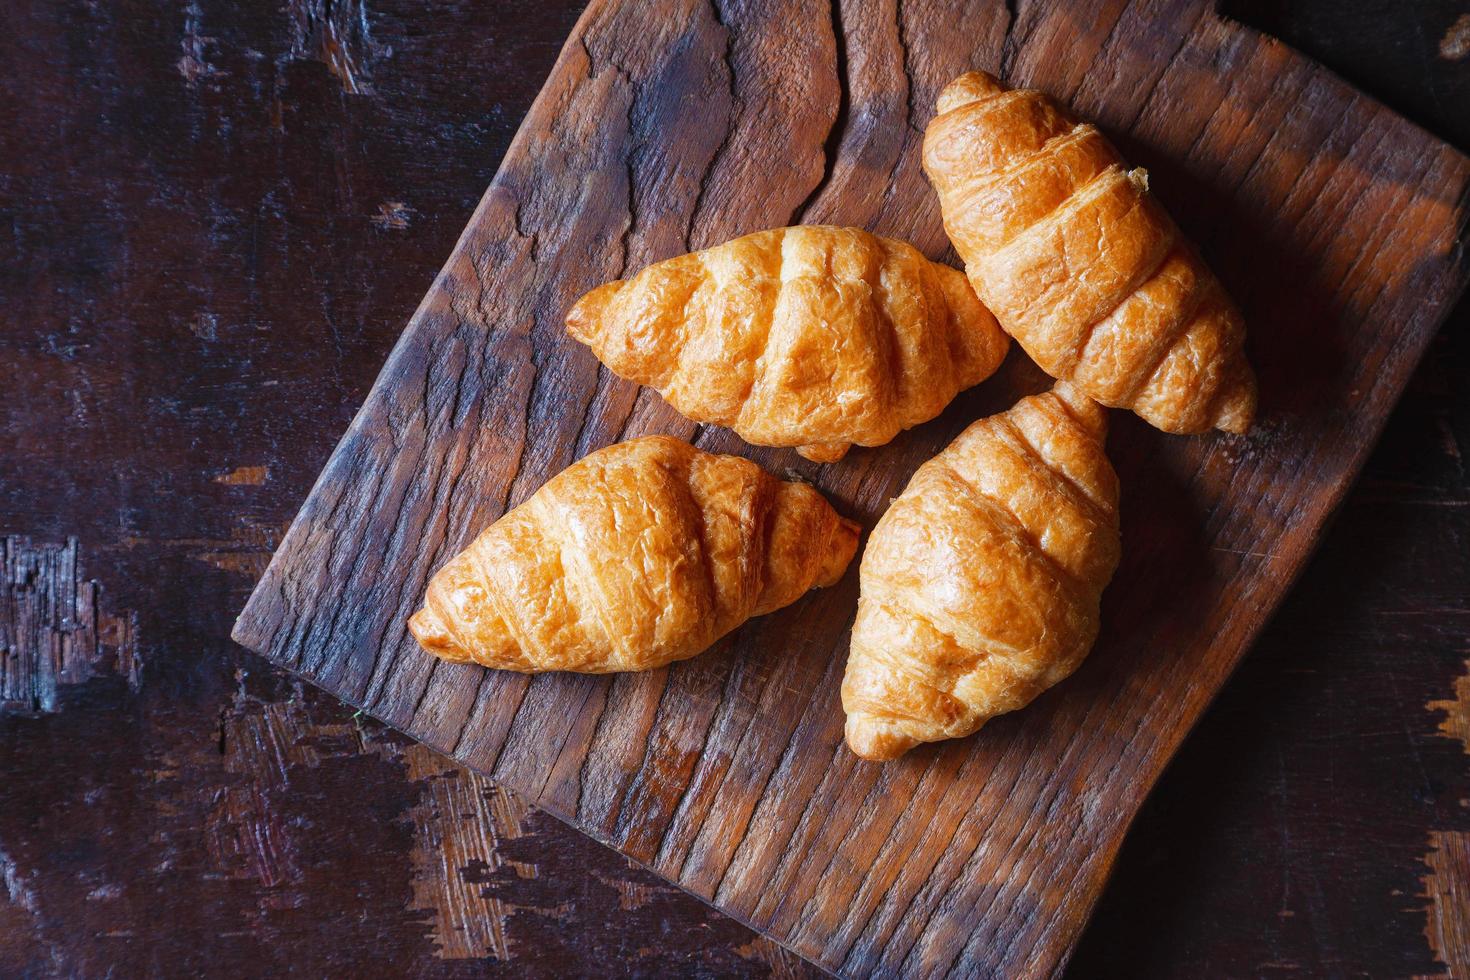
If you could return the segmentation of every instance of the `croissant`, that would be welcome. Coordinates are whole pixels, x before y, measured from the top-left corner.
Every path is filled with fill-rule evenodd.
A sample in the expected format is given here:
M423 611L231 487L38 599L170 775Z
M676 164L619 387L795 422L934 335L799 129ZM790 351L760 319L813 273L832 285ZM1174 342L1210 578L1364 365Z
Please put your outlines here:
M859 757L892 760L919 743L968 736L992 716L1018 709L1075 670L1091 647L1099 627L1099 599L1119 560L1118 480L1103 450L1105 410L1063 381L1048 393L1023 399L1007 412L975 422L938 455L921 466L872 532L860 569L860 597L842 689L847 744Z
M567 315L567 330L618 376L656 388L671 406L692 420L726 425L752 444L797 447L802 456L825 463L840 459L852 444L883 445L901 431L935 417L961 391L995 372L1009 342L959 271L929 261L912 246L850 228L803 226L757 232L709 249L653 264L629 280L608 283L583 296Z
M423 648L445 659L523 672L562 670L597 673L648 669L694 656L747 619L789 605L810 588L830 586L840 578L856 550L859 526L839 516L818 492L807 485L781 481L745 459L706 453L673 438L652 436L613 445L577 461L488 528L431 578L423 608L410 619L409 628Z
M1041 92L1009 89L988 74L970 71L944 88L924 139L923 166L939 197L945 226L977 292L1002 325L1044 370L1106 405L1131 409L1162 431L1192 433L1216 428L1243 434L1255 413L1256 384L1243 350L1244 321L1223 288L1148 191L1146 171L1129 168L1095 126L1079 122Z

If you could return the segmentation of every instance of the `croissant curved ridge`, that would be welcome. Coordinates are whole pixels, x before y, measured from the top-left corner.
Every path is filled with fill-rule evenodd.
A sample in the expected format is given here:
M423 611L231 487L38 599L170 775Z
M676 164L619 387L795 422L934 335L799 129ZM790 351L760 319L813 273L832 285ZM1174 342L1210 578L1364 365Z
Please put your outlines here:
M629 279L608 283L586 294L567 314L567 330L618 376L656 388L672 407L693 420L727 426L752 444L794 447L805 457L829 463L842 457L852 443L871 447L939 414L958 392L993 374L1003 358L1009 341L959 271L929 260L912 246L852 228L801 226L763 231L651 265Z
M1245 323L1224 289L1149 191L1146 171L1129 167L1094 125L1079 122L1042 92L1010 89L985 72L968 72L943 89L924 139L923 166L939 197L945 227L980 298L1033 359L1053 377L1068 380L1101 404L1132 410L1158 428L1169 432L1248 431L1256 410L1256 382L1243 350Z
M990 718L1019 708L1077 669L1098 632L1100 596L1119 560L1118 480L1104 452L1105 410L1064 381L1050 392L1022 399L1007 412L977 421L919 469L873 530L860 565L860 597L842 689L847 744L857 755L874 760L893 760L919 743L968 736Z
M778 479L745 459L706 453L672 437L650 436L606 447L571 465L494 523L431 578L422 609L409 620L409 629L424 649L445 659L525 672L561 670L595 673L649 669L696 655L749 618L789 605L811 588L830 586L840 579L858 545L859 525L841 517L813 487Z

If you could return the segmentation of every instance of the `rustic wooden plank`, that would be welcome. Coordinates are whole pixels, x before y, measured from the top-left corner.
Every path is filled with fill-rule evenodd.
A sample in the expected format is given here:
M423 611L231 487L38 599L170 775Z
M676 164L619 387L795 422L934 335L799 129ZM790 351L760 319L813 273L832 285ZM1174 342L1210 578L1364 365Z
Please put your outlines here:
M137 686L142 665L135 641L134 617L112 615L97 609L98 583L80 578L77 566L78 543L74 537L62 545L37 545L21 536L0 537L0 715L33 715L58 711L60 691L65 687L81 684L100 672L123 676L134 690Z
M655 11L610 0L588 8L468 228L322 476L237 625L236 637L336 694L500 780L818 962L844 972L1051 971L1065 961L1141 798L1291 582L1465 276L1461 251L1470 163L1282 46L1215 17L1202 2L1114 2L1082 15L1062 3L1027 4L1013 17L1001 4L685 4ZM1105 631L1091 660L1069 683L973 739L923 750L880 768L841 751L837 688L856 578L746 627L699 659L639 678L524 677L436 663L416 649L402 627L430 572L486 523L583 452L637 432L666 431L805 475L869 525L915 467L976 415L1002 407L1039 381L1021 356L933 423L826 468L695 426L602 370L562 334L560 316L582 290L650 260L793 219L843 221L910 238L935 257L947 250L914 152L934 91L970 65L1064 96L1117 135L1244 304L1262 387L1263 425L1250 440L1170 439L1120 415L1109 446L1123 482L1125 561L1105 599Z

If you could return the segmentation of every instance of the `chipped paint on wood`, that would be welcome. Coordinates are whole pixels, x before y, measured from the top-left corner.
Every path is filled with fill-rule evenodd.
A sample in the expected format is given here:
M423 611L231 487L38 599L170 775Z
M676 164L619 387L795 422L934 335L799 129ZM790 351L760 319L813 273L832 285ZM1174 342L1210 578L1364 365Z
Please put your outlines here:
M1424 859L1429 873L1422 878L1427 899L1425 935L1437 959L1444 964L1450 977L1470 977L1470 831L1432 831L1430 835L1431 849Z
M808 964L798 956L774 941L763 936L758 936L750 942L734 948L734 952L743 959L762 964L769 969L769 980L804 980L814 972Z
M221 716L219 743L225 771L239 778L219 792L216 803L206 821L208 851L216 866L230 877L256 880L268 889L301 882L302 873L289 840L289 829L267 800L270 791L286 787L291 769L296 766L316 767L327 756L352 751L358 744L353 726L313 723L299 698L277 703L263 702L246 696L242 690Z
M286 7L292 30L291 57L321 61L339 81L344 92L354 95L373 94L369 78L371 64L380 53L387 53L372 39L366 7L362 0L288 0Z
M202 539L187 542L201 550L191 552L191 557L225 571L241 576L244 581L253 582L261 577L269 563L270 557L281 536L280 528L248 524L232 529L230 540Z
M190 332L202 340L213 341L218 339L218 330L219 324L217 315L207 311L199 311L188 324Z
M482 883L483 875L508 864L520 878L536 878L535 866L503 860L498 851L499 842L522 836L527 805L512 793L416 743L402 750L409 780L424 784L420 802L406 814L415 830L411 859L414 869L412 910L429 912L436 955L443 959L494 958L505 961L512 955L505 920L515 907L487 893Z
M0 581L5 589L0 598L0 714L43 714L58 711L60 688L84 682L99 673L110 672L126 678L134 690L140 682L142 664L137 652L135 618L109 614L98 609L99 583L81 578L78 566L78 542L72 537L63 545L33 544L27 537L9 536L0 541Z
M196 86L200 79L216 73L216 69L206 59L206 48L215 42L215 38L204 35L201 30L203 11L197 2L191 2L185 9L184 33L181 41L182 55L176 63L177 70L191 88Z
M0 851L0 881L3 881L9 903L34 913L38 908L34 893L22 878L14 861L6 852Z
M378 205L378 213L370 218L371 222L381 230L401 230L409 227L411 216L417 212L402 201L386 201Z
M127 548L152 547L180 548L187 549L190 558L242 577L242 585L252 583L262 575L283 532L283 527L247 523L231 529L230 538L180 538L158 539L135 536L124 537L122 544Z
M238 692L221 714L218 747L227 780L208 789L215 801L206 819L206 849L215 874L227 879L257 883L263 909L297 908L311 900L301 829L288 804L305 772L369 754L399 766L418 797L397 818L412 828L409 912L422 913L436 957L446 960L515 960L519 952L513 926L568 918L576 902L519 904L509 899L505 882L540 878L536 864L520 860L504 844L536 836L530 825L531 809L520 797L426 747L359 720L322 721L298 693L284 701L264 701L245 693L244 675L237 672ZM616 892L622 911L655 914L649 907L665 901L677 891L622 860L623 874L589 868L582 872ZM774 976L804 976L801 960L768 940L757 939L735 951L743 959L766 966ZM176 779L178 771L164 766L158 777ZM654 956L652 947L637 955Z
M240 691L221 715L219 741L225 771L237 778L220 790L207 822L207 849L216 868L227 877L255 881L273 893L274 902L288 907L306 899L298 890L304 879L290 825L272 799L302 769L314 769L330 759L370 753L402 766L408 781L420 787L418 802L402 815L413 826L411 911L427 913L436 955L444 959L508 959L512 953L505 922L516 907L484 893L483 876L505 866L521 879L537 877L535 866L501 858L498 843L521 836L527 806L516 796L421 745L407 744L375 727L316 721L300 696L281 702L262 701L244 693L242 676Z
M247 466L239 466L228 472L215 477L214 482L220 484L232 486L260 486L265 484L269 477L269 467L265 465L251 465Z
M1425 706L1431 711L1444 712L1445 716L1439 723L1438 730L1443 736L1458 740L1465 749L1466 753L1470 755L1470 660L1466 660L1466 674L1456 679L1454 686L1454 695L1453 699L1431 701Z
M625 911L635 911L649 904L660 896L674 893L678 890L671 887L628 878L598 875L599 879L617 892L619 907ZM635 867L630 861L630 867Z
M1457 61L1470 56L1470 12L1459 16L1450 26L1440 40L1438 51L1441 58L1452 61Z

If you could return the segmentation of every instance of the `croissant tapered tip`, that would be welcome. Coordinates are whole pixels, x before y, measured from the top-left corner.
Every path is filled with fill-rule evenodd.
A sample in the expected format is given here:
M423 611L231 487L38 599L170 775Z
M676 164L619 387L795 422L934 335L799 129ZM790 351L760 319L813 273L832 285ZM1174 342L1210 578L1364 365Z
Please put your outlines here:
M1107 427L1106 409L1070 382L1058 381L1053 387L1051 393L1060 400L1080 423L1100 439L1106 435Z
M937 101L937 111L941 115L961 106L983 100L989 97L1007 91L1006 86L993 76L985 72L976 70L964 73L949 83L941 92Z
M568 312L565 321L569 335L580 342L589 344L601 334L603 317L607 306L625 283L621 280L616 280L593 289L578 300Z
M920 743L917 740L901 732L891 723L861 712L848 714L845 726L845 739L851 751L863 759L880 762L895 760Z
M408 621L409 631L424 649L444 659L454 661L466 661L470 659L461 649L443 621L431 607L427 606L414 614Z
M851 443L834 442L805 445L796 447L797 453L804 458L814 462L825 463L833 463L841 460L850 448Z
M834 530L829 541L827 553L814 583L817 587L828 588L841 579L855 554L861 536L861 526L855 521L839 517L837 526Z
M1213 427L1233 434L1244 435L1250 430L1256 412L1257 392L1253 379L1247 377L1230 390L1220 401L1214 415Z

